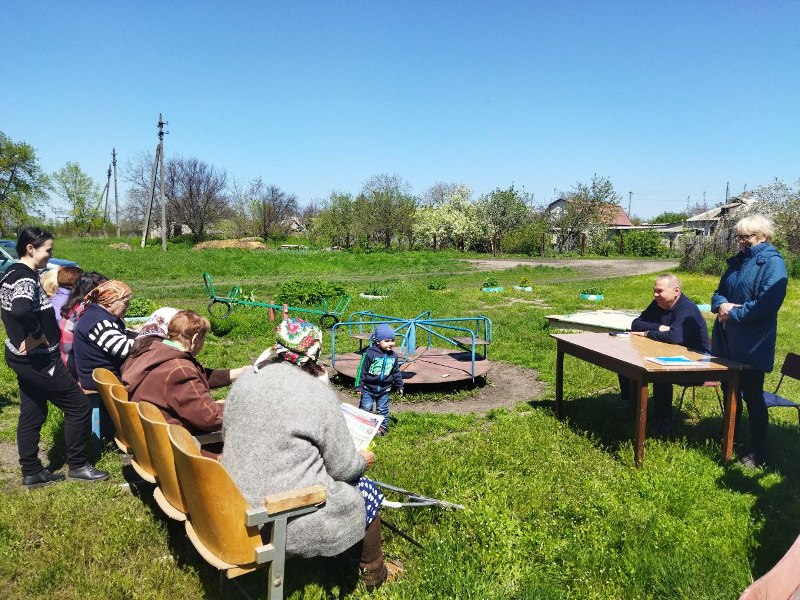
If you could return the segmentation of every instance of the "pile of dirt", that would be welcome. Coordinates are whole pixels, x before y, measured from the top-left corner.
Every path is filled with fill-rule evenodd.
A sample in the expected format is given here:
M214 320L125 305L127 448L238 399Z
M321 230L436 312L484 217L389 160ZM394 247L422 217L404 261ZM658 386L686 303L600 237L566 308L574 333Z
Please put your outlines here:
M255 250L266 250L267 246L262 242L252 238L243 238L241 239L219 240L208 241L197 244L192 248L195 250L216 249L233 248Z
M115 243L109 245L109 248L116 250L128 251L132 251L132 247L127 243Z

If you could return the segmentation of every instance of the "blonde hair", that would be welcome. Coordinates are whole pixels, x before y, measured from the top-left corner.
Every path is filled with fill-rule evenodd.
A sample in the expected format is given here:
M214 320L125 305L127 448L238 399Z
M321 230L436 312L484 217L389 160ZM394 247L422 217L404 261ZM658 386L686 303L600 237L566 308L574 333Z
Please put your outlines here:
M40 276L40 281L43 289L48 296L51 297L55 294L59 286L58 283L58 268L54 268L46 271Z
M189 310L178 311L169 321L167 335L167 339L173 341L178 342L187 347L191 345L192 338L196 335L205 336L210 329L210 324L209 320L196 312Z
M766 242L771 242L774 235L774 225L771 219L761 214L752 214L741 219L735 224L734 229L735 234L739 235L754 234L760 237L764 237Z

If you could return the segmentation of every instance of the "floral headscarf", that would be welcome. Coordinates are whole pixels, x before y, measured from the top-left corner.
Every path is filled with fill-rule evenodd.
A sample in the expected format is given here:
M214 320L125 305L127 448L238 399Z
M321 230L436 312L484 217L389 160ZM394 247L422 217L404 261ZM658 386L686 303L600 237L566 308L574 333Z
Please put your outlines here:
M162 307L151 314L149 318L144 324L139 331L137 337L156 336L163 338L167 338L169 324L170 320L177 314L178 310L170 307Z
M276 343L261 354L254 363L254 369L258 371L259 365L268 360L284 360L305 368L310 371L316 376L327 380L327 375L323 367L317 364L322 348L322 333L319 327L307 321L297 318L284 318L276 328Z

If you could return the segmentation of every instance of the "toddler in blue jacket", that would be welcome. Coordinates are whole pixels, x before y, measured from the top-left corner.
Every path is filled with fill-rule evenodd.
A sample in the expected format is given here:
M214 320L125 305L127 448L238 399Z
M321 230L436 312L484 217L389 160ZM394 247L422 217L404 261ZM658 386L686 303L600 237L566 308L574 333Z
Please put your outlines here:
M363 354L356 376L355 384L357 393L360 397L360 408L367 411L372 412L373 404L377 404L377 413L385 418L379 432L382 436L388 431L389 423L389 396L392 386L395 386L399 394L403 396L403 381L399 366L398 356L393 350L395 343L395 332L388 324L379 324L372 337L372 343Z

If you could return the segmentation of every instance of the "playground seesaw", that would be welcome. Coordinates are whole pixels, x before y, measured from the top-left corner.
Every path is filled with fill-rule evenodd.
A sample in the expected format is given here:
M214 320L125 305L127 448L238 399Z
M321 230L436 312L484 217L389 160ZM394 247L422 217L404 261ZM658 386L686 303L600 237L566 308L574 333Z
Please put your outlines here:
M219 318L227 318L235 308L239 306L274 309L280 311L284 310L284 305L266 302L257 301L251 296L243 295L240 286L231 287L225 296L217 295L210 273L205 272L203 276L206 292L209 298L207 308L210 315ZM340 318L350 303L350 296L343 295L337 299L336 306L332 308L324 297L316 308L304 307L287 307L290 312L317 316L319 325L324 328L339 322Z

